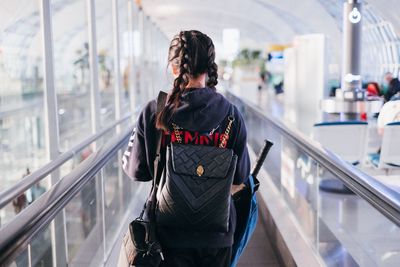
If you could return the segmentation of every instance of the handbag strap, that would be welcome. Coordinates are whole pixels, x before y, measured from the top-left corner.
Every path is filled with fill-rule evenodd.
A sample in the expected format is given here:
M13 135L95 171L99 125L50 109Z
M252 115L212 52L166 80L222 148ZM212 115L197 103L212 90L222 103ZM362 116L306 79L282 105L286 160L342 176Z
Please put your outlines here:
M226 148L228 138L230 134L232 124L234 121L234 107L231 103L230 109L230 113L228 116L228 123L219 146L221 148ZM174 123L172 123L173 128L176 141L179 143L182 143L182 138L179 131L179 127Z
M176 141L179 143L182 143L182 139L180 135L179 128L175 123L172 123L173 128Z
M160 168L162 164L161 155L161 147L162 131L163 130L159 129L156 134L156 142L157 146L156 151L156 155L154 163L154 173L153 186L157 186L160 180L160 178L162 174L162 168ZM160 91L157 100L157 116L165 106L167 98L167 93Z
M163 170L163 165L161 152L161 148L162 130L158 128L156 135L157 146L156 155L154 162L153 184L151 192L150 201L149 213L148 219L150 223L150 229L146 238L147 242L152 246L156 243L156 226L155 219L156 201L156 197L160 180ZM167 93L160 91L157 100L157 116L161 111L164 107L167 99ZM159 252L163 260L163 255L159 247Z
M151 207L149 207L149 221L154 220L155 205L154 205L156 198L157 187L159 183L162 173L161 148L162 130L160 128L156 133L156 152L153 169L153 174L152 187L148 198L150 201ZM162 91L160 91L157 98L157 104L156 119L161 110L165 106L168 94ZM145 201L143 208L138 218L143 220L143 216L147 208L147 201Z
M230 111L230 115L228 117L228 123L222 138L221 142L219 146L221 148L226 148L227 142L231 129L232 124L234 121L235 120L234 115L234 108L233 104L231 104Z

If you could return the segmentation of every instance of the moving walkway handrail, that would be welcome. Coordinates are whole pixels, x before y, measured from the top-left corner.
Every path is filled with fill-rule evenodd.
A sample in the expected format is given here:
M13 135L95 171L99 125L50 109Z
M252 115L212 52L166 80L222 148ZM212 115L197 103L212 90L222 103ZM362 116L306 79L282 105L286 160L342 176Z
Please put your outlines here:
M120 149L127 145L128 141L133 129L133 125L121 134L114 137L105 145L91 155L34 202L26 209L22 210L12 221L0 229L0 266L4 266L9 263L24 250L34 237L38 233L45 228L68 203L95 176Z
M266 120L270 125L300 148L307 154L333 174L338 178L351 190L373 206L381 213L398 226L400 226L400 194L381 183L374 178L364 173L355 167L341 159L333 153L325 149L317 142L312 140L301 133L287 126L277 118L267 114L253 104L243 99L239 98L230 92L226 92L227 96L235 99L235 100L243 103L262 118Z
M31 187L36 183L42 180L52 172L74 156L81 151L90 144L97 140L113 129L118 125L132 117L132 113L127 113L126 115L103 130L89 137L79 144L75 146L69 150L61 154L54 160L48 163L36 171L28 175L19 181L11 187L1 192L0 193L0 209L2 208Z

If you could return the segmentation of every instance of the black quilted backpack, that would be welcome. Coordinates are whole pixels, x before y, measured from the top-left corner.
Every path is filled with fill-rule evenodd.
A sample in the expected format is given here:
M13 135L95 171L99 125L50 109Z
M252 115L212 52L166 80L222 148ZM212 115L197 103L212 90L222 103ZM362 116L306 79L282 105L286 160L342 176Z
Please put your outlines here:
M177 229L196 231L205 231L228 232L229 228L229 217L231 197L230 192L236 168L237 156L234 154L232 149L227 149L226 146L234 118L234 108L231 104L231 110L227 120L226 129L220 143L219 147L199 145L183 144L182 139L179 132L179 128L176 124L172 124L177 142L170 144L167 148L165 172L159 186L157 196L156 220L157 224Z

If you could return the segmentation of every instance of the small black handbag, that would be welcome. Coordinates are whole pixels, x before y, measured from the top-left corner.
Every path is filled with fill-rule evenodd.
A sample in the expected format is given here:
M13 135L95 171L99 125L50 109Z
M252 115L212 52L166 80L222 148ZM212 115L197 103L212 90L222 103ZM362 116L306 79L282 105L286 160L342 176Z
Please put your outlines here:
M124 254L126 260L129 266L146 267L155 267L159 266L161 261L164 260L161 246L157 239L156 233L155 212L156 195L157 189L163 170L163 164L161 160L161 131L157 131L157 150L154 165L154 175L152 187L150 194L139 216L129 224L128 230L123 239L122 249L121 254ZM157 101L157 114L165 104L167 95L165 92L160 91Z
M140 216L129 224L129 228L123 239L123 247L125 254L127 260L130 266L139 266L154 267L159 266L161 260L164 260L160 243L157 241L155 233L156 232L155 225L153 222L143 219L143 211Z
M172 228L183 230L196 231L229 232L229 223L231 199L230 191L234 176L236 167L237 158L232 149L227 149L226 146L232 124L234 121L234 108L232 104L230 113L227 119L227 125L219 147L211 146L183 144L177 124L172 124L177 142L171 144L167 147L166 164L166 173L161 180L157 195L156 220L158 224Z

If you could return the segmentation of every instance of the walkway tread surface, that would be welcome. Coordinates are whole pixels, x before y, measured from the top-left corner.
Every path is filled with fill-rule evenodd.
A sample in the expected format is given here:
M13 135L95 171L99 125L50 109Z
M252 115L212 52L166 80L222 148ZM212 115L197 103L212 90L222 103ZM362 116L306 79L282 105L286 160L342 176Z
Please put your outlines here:
M276 256L267 237L267 235L264 226L259 217L259 220L255 231L249 243L239 261L237 267L278 267L282 265L280 265Z

